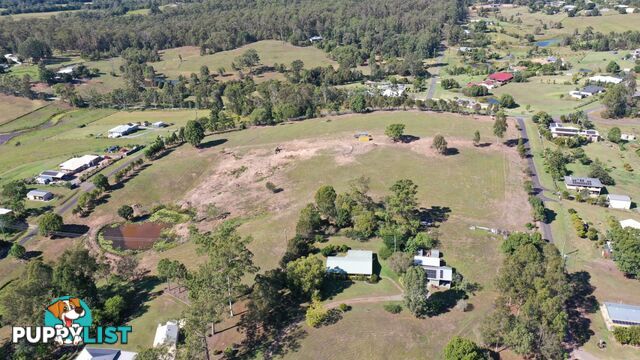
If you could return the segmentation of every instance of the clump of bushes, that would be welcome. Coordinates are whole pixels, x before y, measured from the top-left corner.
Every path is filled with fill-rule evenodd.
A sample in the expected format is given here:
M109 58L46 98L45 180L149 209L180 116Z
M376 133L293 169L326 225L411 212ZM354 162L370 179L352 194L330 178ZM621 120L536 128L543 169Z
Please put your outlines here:
M383 307L386 311L393 314L397 314L401 312L402 310L402 306L398 304L385 304Z
M326 257L336 255L334 254L348 252L349 248L346 244L340 245L331 244L321 249L321 251L322 255Z
M153 214L149 217L149 221L170 224L179 224L187 222L192 219L192 214L187 210L183 210L175 206L170 207L163 207L159 208L153 212Z
M620 343L625 345L640 346L640 327L636 326L630 327L618 327L614 328L613 333L616 340Z

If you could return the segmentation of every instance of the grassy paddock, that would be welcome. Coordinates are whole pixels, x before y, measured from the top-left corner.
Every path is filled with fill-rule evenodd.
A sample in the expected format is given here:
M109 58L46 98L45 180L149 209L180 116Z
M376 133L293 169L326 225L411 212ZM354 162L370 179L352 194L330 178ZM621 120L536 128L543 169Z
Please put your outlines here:
M12 121L19 117L32 112L44 106L47 102L40 100L31 100L21 97L17 97L4 95L0 95L0 126Z

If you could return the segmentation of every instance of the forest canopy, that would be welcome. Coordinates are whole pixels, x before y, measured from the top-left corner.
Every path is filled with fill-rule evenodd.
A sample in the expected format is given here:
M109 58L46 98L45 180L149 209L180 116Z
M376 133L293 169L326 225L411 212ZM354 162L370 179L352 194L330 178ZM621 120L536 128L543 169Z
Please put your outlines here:
M423 57L433 57L443 39L461 31L457 25L466 17L467 0L408 0L392 4L384 0L357 1L353 0L284 0L280 1L221 0L202 3L185 4L142 16L115 16L109 11L86 11L64 14L45 19L0 20L0 43L9 51L16 51L20 43L31 37L45 41L51 49L60 51L77 50L85 57L94 58L119 55L122 51L131 47L137 48L162 49L189 45L201 47L203 52L214 52L236 48L251 42L267 39L286 40L296 45L305 42L312 36L320 35L326 40L321 44L328 52L339 46L354 46L363 52L367 58L373 53L385 56L401 56L413 54Z

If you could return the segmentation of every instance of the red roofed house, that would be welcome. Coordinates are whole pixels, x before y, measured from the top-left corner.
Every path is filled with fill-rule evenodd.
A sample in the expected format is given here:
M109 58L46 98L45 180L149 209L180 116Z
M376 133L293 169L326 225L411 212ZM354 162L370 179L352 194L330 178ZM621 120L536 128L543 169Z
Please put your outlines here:
M513 74L505 72L499 72L489 75L489 79L492 80L499 82L503 84L507 83L513 79Z

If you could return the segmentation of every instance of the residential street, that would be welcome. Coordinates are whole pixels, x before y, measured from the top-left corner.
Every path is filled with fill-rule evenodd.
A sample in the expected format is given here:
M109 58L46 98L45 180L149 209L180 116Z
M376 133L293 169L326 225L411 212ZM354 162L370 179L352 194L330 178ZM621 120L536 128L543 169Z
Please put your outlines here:
M519 126L522 139L525 140L525 145L527 156L527 160L530 171L531 170L533 186L537 197L541 199L543 202L551 202L555 200L546 197L543 192L545 189L540 182L537 169L536 168L531 150L529 139L523 117L517 117L517 121ZM544 239L552 243L554 242L554 240L550 225L546 223L540 222L540 226L542 233Z

